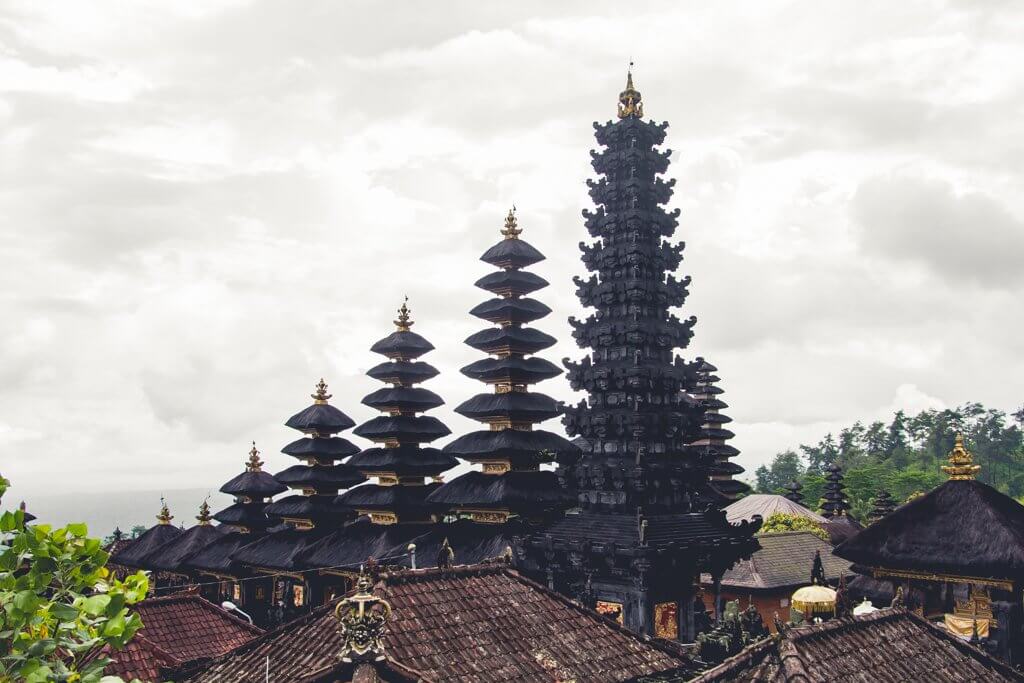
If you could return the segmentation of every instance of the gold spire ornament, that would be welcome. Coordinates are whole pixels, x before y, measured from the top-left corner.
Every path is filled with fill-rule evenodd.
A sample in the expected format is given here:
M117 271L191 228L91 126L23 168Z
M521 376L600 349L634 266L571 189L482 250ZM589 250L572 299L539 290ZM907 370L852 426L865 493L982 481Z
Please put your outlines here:
M387 629L387 622L393 610L388 602L372 594L372 580L362 570L357 581L355 594L339 602L335 610L335 616L340 625L340 631L343 641L341 656L343 662L378 660L384 657L383 638Z
M644 115L641 93L634 88L631 71L634 63L631 60L627 74L627 80L625 89L619 94L618 109L618 118L622 119L631 118L642 118Z
M522 232L518 225L517 219L515 214L516 210L515 204L512 206L506 217L504 225L500 232L507 239L517 239Z
M255 441L253 441L251 450L249 452L249 458L246 464L246 470L249 472L261 472L264 463L260 458L260 452L255 445Z
M955 438L955 444L953 449L948 456L949 465L944 465L941 469L949 475L949 480L973 480L980 469L980 466L973 463L973 458L970 452L966 450L963 441L963 435L958 433Z
M322 377L316 387L316 392L311 395L316 405L322 405L327 404L328 400L332 397L332 394L327 393L327 385Z
M402 306L397 310L398 314L398 318L394 322L398 331L404 332L408 332L414 324L410 317L411 310L407 307L408 296L405 296Z
M207 500L204 500L199 509L199 514L196 518L201 526L206 526L210 525L211 518L210 511L210 507Z
M156 518L161 525L169 525L173 518L163 497L161 495L161 508Z

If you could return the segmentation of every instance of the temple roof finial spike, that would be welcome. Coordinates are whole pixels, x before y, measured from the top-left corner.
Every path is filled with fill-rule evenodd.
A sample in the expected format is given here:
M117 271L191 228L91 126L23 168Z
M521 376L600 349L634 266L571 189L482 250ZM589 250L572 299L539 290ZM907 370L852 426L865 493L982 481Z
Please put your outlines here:
M516 207L514 204L506 216L504 226L500 232L507 239L518 239L518 236L522 233L522 229L518 228L518 223L516 215Z
M316 387L316 391L311 396L318 405L326 404L332 396L331 394L327 393L327 385L322 377Z
M262 471L263 462L260 458L260 451L256 448L255 441L253 441L251 450L249 452L249 458L246 464L246 470L250 472L258 472Z
M980 469L979 465L974 464L972 454L965 448L962 433L957 433L955 437L955 443L953 448L948 457L949 465L944 465L941 469L949 475L949 480L973 480Z
M397 309L398 317L394 322L398 330L404 332L408 332L414 324L410 317L411 310L407 307L408 296L405 296L401 307Z
M208 496L199 507L199 514L196 518L201 526L206 526L210 525L211 516L210 513L210 507L208 503Z
M632 70L634 63L630 60L627 72L627 80L625 89L619 94L618 109L618 116L620 119L633 118L642 118L644 114L641 93L635 89L632 77Z
M161 508L156 518L161 525L168 525L173 518L163 496L160 497L161 504Z

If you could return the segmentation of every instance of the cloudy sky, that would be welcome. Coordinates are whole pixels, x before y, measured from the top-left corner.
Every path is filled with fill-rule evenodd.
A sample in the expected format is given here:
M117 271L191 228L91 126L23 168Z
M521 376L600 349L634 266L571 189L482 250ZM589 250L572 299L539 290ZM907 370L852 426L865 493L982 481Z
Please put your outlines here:
M694 278L687 309L700 319L688 357L703 354L719 366L744 465L751 469L778 451L852 421L973 400L1009 410L1022 404L1024 340L1020 301L1024 290L1024 12L1008 3L643 2L389 3L357 2L3 2L0 18L0 469L26 499L44 493L216 486L238 471L254 438L275 470L291 463L277 450L294 436L282 421L307 404L314 382L324 375L339 406L359 422L373 415L358 400L377 387L363 372L378 360L367 348L391 330L394 309L408 293L418 330L439 348L429 358L444 374L429 384L453 406L480 389L456 370L479 356L461 341L480 326L466 312L486 296L471 284L489 268L476 259L498 236L503 214L516 202L526 237L549 257L534 270L553 283L538 296L556 311L539 326L562 340L546 357L577 356L565 318L579 312L570 277L583 273L578 254L593 121L610 119L631 56L649 116L667 121L686 257L682 270ZM438 412L457 435L473 425L445 409ZM541 386L560 398L573 398L563 379Z

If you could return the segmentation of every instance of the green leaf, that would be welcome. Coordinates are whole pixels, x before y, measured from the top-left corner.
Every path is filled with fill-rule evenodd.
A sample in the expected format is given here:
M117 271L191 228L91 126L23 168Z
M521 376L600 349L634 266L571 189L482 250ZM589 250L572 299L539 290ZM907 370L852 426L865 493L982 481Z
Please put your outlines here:
M24 590L15 594L13 602L14 606L19 610L26 613L31 613L35 611L36 607L40 604L41 600L37 594L31 590Z
M103 594L98 594L85 599L82 603L82 609L91 616L98 616L104 613L111 599L109 595Z
M72 536L79 537L86 537L88 533L87 525L83 523L73 523L66 526L67 533Z

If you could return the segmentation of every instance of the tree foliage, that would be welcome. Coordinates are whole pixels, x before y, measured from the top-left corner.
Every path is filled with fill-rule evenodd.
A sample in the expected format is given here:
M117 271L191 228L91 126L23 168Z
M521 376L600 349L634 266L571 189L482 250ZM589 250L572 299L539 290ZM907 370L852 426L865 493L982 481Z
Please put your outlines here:
M43 524L25 526L23 511L3 511L0 517L0 633L0 683L19 681L38 683L56 681L72 683L110 683L121 679L103 676L103 670L110 660L104 656L86 657L107 646L117 649L124 646L141 626L139 615L130 613L128 606L143 599L148 589L147 579L142 571L119 582L104 568L108 558L97 539L89 538L85 524L71 524L57 530ZM0 476L0 498L7 487L7 481Z
M797 531L807 531L826 541L830 540L827 532L818 524L809 518L797 515L778 512L770 515L759 530L759 535Z
M839 431L838 435L827 434L816 444L800 444L799 453L789 450L778 453L769 465L763 465L755 471L757 493L785 493L785 485L796 478L802 485L805 504L813 509L818 506L824 482L822 474L829 465L836 462L844 469L846 490L855 517L864 518L871 509L872 501L880 489L885 489L901 504L913 493L930 490L947 479L940 468L952 448L956 433L963 433L977 464L981 465L979 479L1014 497L1024 497L1024 407L1010 415L975 403L968 403L954 409L926 410L914 415L896 412L888 423L878 421L865 425L859 421Z

